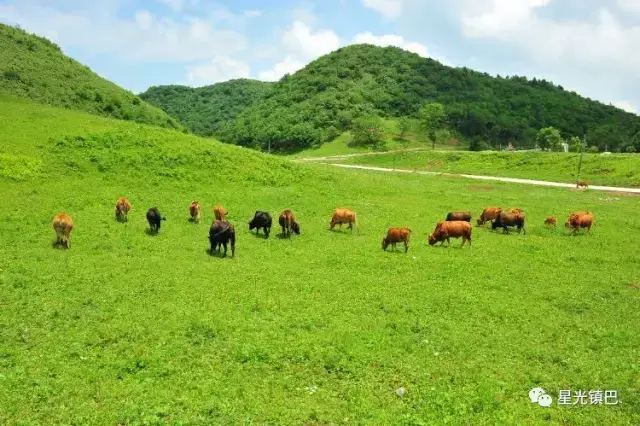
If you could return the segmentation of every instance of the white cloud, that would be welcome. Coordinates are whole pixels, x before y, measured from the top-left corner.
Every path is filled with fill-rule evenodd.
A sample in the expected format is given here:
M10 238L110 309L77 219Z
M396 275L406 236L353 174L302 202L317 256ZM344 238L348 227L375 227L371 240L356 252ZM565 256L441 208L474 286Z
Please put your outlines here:
M640 14L640 1L636 0L617 0L617 4L618 6L622 11L635 13Z
M380 13L384 17L390 19L396 19L402 16L404 4L404 0L361 0L361 4L365 7L375 10Z
M244 16L251 18L258 17L262 15L262 12L263 11L254 9L255 10L245 10L244 12Z
M187 79L189 85L198 86L207 85L232 79L239 78L250 78L250 66L245 62L230 57L220 56L216 56L208 63L187 68Z
M331 30L325 29L321 29L314 32L309 25L299 20L295 20L292 24L290 28L283 33L281 39L282 48L286 53L284 59L276 63L272 69L261 72L258 77L260 80L273 81L277 80L287 73L292 73L304 67L308 62L337 49L341 46L340 38Z
M45 5L44 0L27 2L19 1L0 3L0 16L5 23L18 23L27 30L39 34L55 34L57 43L64 49L73 47L81 49L90 56L108 54L129 62L182 62L208 59L217 56L228 56L246 49L248 43L243 35L232 30L214 28L210 19L190 19L186 16L179 20L156 17L146 10L137 11L132 19L119 18L117 8L110 8L101 4L89 2L77 2L73 12L64 11ZM191 5L195 0L189 0Z
M613 105L621 109L631 113L639 115L640 111L636 105L631 102L623 100L619 100L619 101L612 102Z
M535 61L569 69L573 69L577 72L584 72L584 66L588 66L591 73L604 71L608 73L620 71L635 74L640 67L640 57L636 54L637 48L640 44L640 26L624 25L606 8L598 9L594 19L581 21L575 20L564 22L541 17L536 14L536 9L547 4L551 0L525 0L518 2L503 0L473 0L486 6L492 5L487 12L481 12L476 15L462 12L461 21L464 34L469 37L477 37L493 39L520 47Z
M476 0L473 5L477 7L478 12L463 12L462 19L463 29L467 35L476 36L494 36L498 37L513 31L518 31L523 23L531 19L535 9L546 5L552 0Z
M288 73L291 74L303 68L306 64L300 61L293 56L289 55L284 58L281 62L276 63L274 67L270 70L264 71L259 74L258 78L263 81L277 81L283 76Z
M303 59L311 59L328 53L340 47L340 38L331 30L323 29L319 30L314 33L308 25L301 21L295 20L290 29L286 31L282 37L283 46L290 52L299 56Z
M428 50L425 45L415 42L407 42L402 36L396 35L384 35L378 36L374 35L370 32L358 33L354 38L352 43L356 44L365 43L383 47L392 46L398 47L417 54L423 57L428 57Z

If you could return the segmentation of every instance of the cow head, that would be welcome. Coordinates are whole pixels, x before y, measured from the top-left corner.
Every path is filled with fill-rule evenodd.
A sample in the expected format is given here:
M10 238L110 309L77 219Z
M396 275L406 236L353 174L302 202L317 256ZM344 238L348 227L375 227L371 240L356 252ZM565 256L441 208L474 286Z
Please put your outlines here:
M295 221L293 221L292 226L292 231L299 235L300 233L300 229L299 224Z
M435 234L436 233L433 233L429 235L428 240L429 245L433 245L437 242L437 238Z
M385 237L383 237L382 242L382 247L383 251L384 249L385 251L389 244L387 241L387 238Z

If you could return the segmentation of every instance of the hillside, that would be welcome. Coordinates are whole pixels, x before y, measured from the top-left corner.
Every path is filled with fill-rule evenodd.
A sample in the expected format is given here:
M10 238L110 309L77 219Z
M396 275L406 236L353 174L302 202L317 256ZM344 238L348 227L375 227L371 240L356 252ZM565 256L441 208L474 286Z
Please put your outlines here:
M210 136L220 133L220 123L233 120L244 110L266 97L272 90L274 84L245 79L237 79L226 82L198 88L177 85L159 86L154 86L139 95L141 99L159 107L178 120L194 133L205 136Z
M0 93L23 97L47 104L90 113L171 128L183 128L180 124L160 109L149 104L133 94L102 78L80 63L64 55L58 46L45 38L29 34L20 29L0 24Z
M244 103L249 106L233 120L224 122L215 134L224 141L264 149L270 141L273 149L298 150L322 144L351 128L354 119L371 115L386 117L417 116L420 109L427 101L444 104L446 116L445 125L454 135L467 141L484 141L493 146L506 146L509 141L520 147L533 147L538 129L550 126L560 129L564 137L581 136L586 131L590 144L615 151L636 144L640 150L640 137L634 142L631 138L640 131L640 117L601 103L587 99L544 80L529 80L523 77L497 78L465 68L452 68L395 47L382 48L370 45L352 45L323 56L294 74L283 77L264 98ZM219 122L221 117L214 111L205 114L199 109L183 117L193 128L205 126L196 124L199 120ZM169 89L159 89L165 92L161 103L148 98L169 112L185 102L182 95L168 96ZM214 86L207 91L216 93Z

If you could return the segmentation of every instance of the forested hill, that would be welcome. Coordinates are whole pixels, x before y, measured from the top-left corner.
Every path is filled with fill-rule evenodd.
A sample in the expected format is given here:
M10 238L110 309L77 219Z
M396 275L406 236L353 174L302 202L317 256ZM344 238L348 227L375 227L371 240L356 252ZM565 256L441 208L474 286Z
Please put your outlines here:
M183 129L181 125L162 110L143 101L132 93L123 89L115 84L102 78L80 63L64 55L59 47L47 39L30 34L18 28L0 24L0 93L31 99L38 102L64 108L170 128Z
M140 94L141 98L148 102L161 108L173 117L179 120L194 133L205 136L211 136L219 133L221 123L234 120L243 110L269 95L275 84L246 79L235 79L227 82L196 88L177 85L155 86Z
M582 97L544 80L515 77L501 78L464 68L453 68L395 47L384 48L364 44L345 47L322 57L292 75L287 75L271 86L255 85L253 91L232 91L220 98L216 87L224 87L224 83L202 90L212 94L209 104L225 105L226 110L197 108L184 116L173 112L193 130L198 131L206 126L199 121L216 123L215 135L224 141L263 149L269 142L272 148L299 149L320 144L351 128L355 119L376 115L386 117L419 116L421 108L427 103L439 103L444 106L445 118L442 125L463 139L476 141L481 140L495 146L511 143L520 147L533 147L539 129L549 126L559 129L564 137L588 135L589 143L614 150L627 146L640 129L640 117L611 106ZM145 98L168 111L176 111L185 101L186 97L164 95L161 102L154 101L161 96L155 93ZM240 111L234 109L230 114L228 105L247 105ZM157 88L154 92L159 90L179 94L179 90Z

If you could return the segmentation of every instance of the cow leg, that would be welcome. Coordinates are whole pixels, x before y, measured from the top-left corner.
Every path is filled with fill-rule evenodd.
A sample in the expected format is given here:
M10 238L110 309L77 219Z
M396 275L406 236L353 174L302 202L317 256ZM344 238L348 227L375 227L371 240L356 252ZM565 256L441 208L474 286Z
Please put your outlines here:
M223 256L226 257L227 253L227 243L226 241L221 244L224 246L224 252Z
M406 254L408 250L408 245L407 241L404 241L405 251Z

